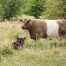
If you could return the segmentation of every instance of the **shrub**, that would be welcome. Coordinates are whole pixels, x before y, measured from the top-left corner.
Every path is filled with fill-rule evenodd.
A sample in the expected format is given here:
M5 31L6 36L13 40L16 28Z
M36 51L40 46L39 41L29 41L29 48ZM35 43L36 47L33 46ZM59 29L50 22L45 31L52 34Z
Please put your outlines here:
M20 11L21 1L19 0L1 0L0 3L0 10L1 8L0 13L1 14L0 17L2 17L2 21L3 20L7 19L10 20L10 18L14 17L20 13Z
M39 17L44 10L44 4L45 0L34 0L32 1L29 11L30 9L29 14L35 16L36 18L40 18Z

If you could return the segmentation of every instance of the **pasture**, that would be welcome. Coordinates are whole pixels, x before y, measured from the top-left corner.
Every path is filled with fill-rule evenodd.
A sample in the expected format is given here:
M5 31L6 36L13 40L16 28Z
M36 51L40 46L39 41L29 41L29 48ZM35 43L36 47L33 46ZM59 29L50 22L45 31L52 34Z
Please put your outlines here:
M66 39L60 40L55 38L51 40L47 38L48 39L42 39L42 38L39 40L35 41L31 39L30 38L28 31L24 30L21 29L22 23L18 22L20 21L13 22L15 21L8 21L4 22L0 22L0 66L66 66ZM27 37L24 43L23 49L14 50L11 45L13 41L15 41L17 36L26 37Z

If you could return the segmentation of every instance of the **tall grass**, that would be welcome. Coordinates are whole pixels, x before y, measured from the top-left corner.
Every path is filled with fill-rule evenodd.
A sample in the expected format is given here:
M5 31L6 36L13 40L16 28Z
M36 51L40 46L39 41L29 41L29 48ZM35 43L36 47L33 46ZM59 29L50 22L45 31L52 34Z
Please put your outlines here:
M45 39L41 38L40 40L35 41L31 39L30 40L29 34L28 32L23 30L19 28L21 24L19 23L14 22L10 23L8 22L4 23L4 22L0 24L4 24L0 26L1 29L0 30L1 30L0 35L0 40L1 42L2 40L2 45L0 41L0 65L1 66L66 66L66 39L61 40L61 41L55 38L50 40L51 39ZM24 43L23 49L14 50L11 46L12 42L15 41L17 36L27 37ZM6 24L7 24L7 26L3 26ZM12 27L14 26L12 25L18 25L16 26ZM7 40L9 39L10 41ZM6 40L6 44L5 42Z
M36 48L45 49L52 48L61 47L65 47L66 45L66 40L65 39L61 40L59 40L55 38L55 39L50 40L48 39L42 39L35 41L30 39L26 39L25 42L25 46L29 48Z
M13 53L13 52L12 48L8 45L2 45L0 48L0 55L4 55L5 56L14 54Z

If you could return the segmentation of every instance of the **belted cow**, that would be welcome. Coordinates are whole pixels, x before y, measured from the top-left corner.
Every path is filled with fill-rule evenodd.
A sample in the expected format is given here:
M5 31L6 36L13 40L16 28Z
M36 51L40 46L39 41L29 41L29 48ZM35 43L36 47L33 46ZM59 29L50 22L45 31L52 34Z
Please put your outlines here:
M66 20L48 20L36 19L30 20L32 19L25 19L23 20L21 19L19 20L25 24L22 26L22 29L27 29L30 35L31 39L35 39L34 40L38 39L42 37L43 38L47 38L47 37L51 38L56 37L66 37Z

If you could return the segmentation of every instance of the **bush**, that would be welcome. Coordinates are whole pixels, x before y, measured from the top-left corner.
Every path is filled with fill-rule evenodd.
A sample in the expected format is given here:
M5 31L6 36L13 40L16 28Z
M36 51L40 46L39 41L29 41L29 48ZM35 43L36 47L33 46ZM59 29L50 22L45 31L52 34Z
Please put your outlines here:
M32 1L29 11L30 9L29 14L36 17L36 18L40 18L39 17L44 10L44 4L45 0L34 0Z
M64 9L65 4L64 3L66 2L63 3L64 0L47 0L45 4L46 9L45 10L42 14L43 18L50 19L61 19L65 18L65 14L66 15L63 9Z
M3 20L7 19L10 20L10 18L14 17L20 13L20 8L21 4L20 0L3 0L1 1L0 2L0 10L1 8L0 12L0 16Z

